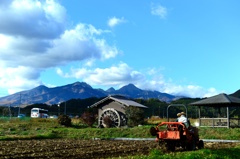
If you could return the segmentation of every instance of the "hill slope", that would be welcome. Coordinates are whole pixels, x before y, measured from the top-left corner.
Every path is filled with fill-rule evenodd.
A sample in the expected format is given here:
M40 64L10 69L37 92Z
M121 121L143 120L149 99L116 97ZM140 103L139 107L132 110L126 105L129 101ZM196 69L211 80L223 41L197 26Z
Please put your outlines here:
M93 88L88 84L84 82L75 82L75 83L57 87L51 88L42 85L32 89L16 93L5 97L1 97L0 100L0 106L9 106L26 105L40 103L50 104L48 105L54 104L72 99L83 99L93 97L101 98L110 95L115 95L117 94L126 96L130 98L141 98L143 99L156 98L162 101L169 102L173 100L181 98L165 93L163 93L156 91L141 90L134 85L132 84L127 85L117 90L113 88L109 88L109 89L105 91L101 89L95 89Z

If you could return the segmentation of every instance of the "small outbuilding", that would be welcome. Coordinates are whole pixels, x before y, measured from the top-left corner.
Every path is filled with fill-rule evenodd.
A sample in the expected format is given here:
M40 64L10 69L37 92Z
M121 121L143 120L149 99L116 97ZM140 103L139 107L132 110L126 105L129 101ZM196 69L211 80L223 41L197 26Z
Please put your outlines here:
M125 112L125 108L128 107L132 106L133 107L143 108L147 108L147 107L134 101L127 98L123 96L117 95L115 95L111 96L111 95L107 97L90 106L90 108L97 108L98 110L98 126L101 127L106 127L106 125L103 120L104 120L105 117L109 117L113 123L112 126L115 127L119 127L124 126L127 124L127 120Z
M221 94L204 99L188 104L191 106L198 106L199 121L199 125L201 126L214 127L228 127L226 128L235 127L240 127L240 98L235 97L227 95L228 94L221 93ZM212 114L212 118L206 117L202 117L201 113L202 107L208 107L208 111L209 109L214 110L218 110L216 111L215 111L217 115Z

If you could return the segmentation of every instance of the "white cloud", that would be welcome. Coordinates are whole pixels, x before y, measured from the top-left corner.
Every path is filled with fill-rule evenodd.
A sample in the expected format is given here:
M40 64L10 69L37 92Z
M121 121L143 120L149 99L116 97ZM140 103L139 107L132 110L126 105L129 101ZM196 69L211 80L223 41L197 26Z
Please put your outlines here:
M40 83L40 73L49 68L66 65L72 62L81 61L86 62L89 58L91 61L100 60L105 60L117 56L119 52L115 45L111 46L102 36L104 34L108 34L110 31L98 29L89 24L84 24L80 23L71 28L66 28L66 9L54 0L16 0L8 1L0 1L0 17L1 21L0 26L0 61L1 69L6 70L14 70L14 74L9 74L6 72L1 72L0 88L8 89L14 92L14 87L18 90L22 90L32 88ZM91 62L85 63L90 66ZM22 71L23 67L25 71Z
M82 68L76 69L72 69L70 73L66 73L64 74L60 71L58 71L58 74L67 78L72 78L81 79L92 85L112 86L115 86L124 85L127 83L131 83L137 81L135 80L140 80L145 77L144 76L143 74L137 71L135 71L131 68L125 63L121 63L117 65L109 68L100 69L102 68L90 69Z
M123 18L121 18L111 17L108 21L108 26L112 27L116 27L114 26L121 24L119 23L124 23L127 21Z
M200 86L196 85L191 85L177 84L177 81L170 80L166 80L164 76L159 72L156 72L155 75L157 76L152 75L152 78L145 80L147 81L142 82L138 82L138 86L144 89L155 90L165 93L166 93L178 96L183 96L195 98L196 97L209 97L215 95L219 93L215 88L212 88L206 89Z
M9 89L8 90L9 95L10 94L23 90L32 88L37 86L41 84L42 83L38 80L35 80L40 76L39 71L32 68L21 66L18 67L14 68L9 68L11 67L6 68L0 67L0 87Z
M170 84L170 86L168 86L165 88L165 92L171 94L182 96L191 97L195 98L196 97L209 97L215 95L219 93L215 88L212 88L206 89L200 86L196 85L176 85Z
M120 87L132 83L138 87L145 90L155 90L163 93L167 93L179 96L194 97L207 97L212 96L218 94L217 90L213 88L205 89L199 86L195 85L179 85L175 84L172 80L166 80L160 72L163 69L149 69L149 71L137 71L128 66L127 64L123 62L115 66L111 66L110 68L97 68L93 69L79 68L72 69L71 72L64 73L61 69L56 72L61 76L67 78L74 78L78 80L86 81L88 83L93 86L108 87L108 88L113 87ZM150 78L146 76L149 73L142 73L144 72L148 72L151 74Z
M59 36L64 30L65 26L65 22L66 12L64 8L53 0L40 1L24 0L14 0L7 3L0 3L0 17L1 21L0 26L0 33L8 35L19 36L30 38L55 38Z
M162 19L165 19L167 15L168 12L166 7L165 7L161 5L152 4L151 7L151 14L154 15L158 16Z
M74 61L81 61L87 59L107 59L115 57L119 52L115 46L111 46L107 44L106 40L98 37L98 36L105 32L101 30L96 29L91 25L82 24L78 24L75 28L65 31L58 39L47 40L43 39L39 40L35 39L31 39L23 37L18 37L14 38L10 36L0 35L0 41L8 41L8 44L4 46L0 45L1 51L0 57L3 61L7 61L6 65L15 66L22 65L31 67L42 68L54 67L56 66L65 64Z
M105 39L98 38L98 35L105 33L105 31L96 29L92 25L82 24L78 24L75 28L70 30L66 30L64 34L58 39L53 40L52 43L52 47L47 50L46 55L42 55L42 58L50 58L49 62L45 63L44 62L45 67L54 66L61 64L65 64L74 61L80 61L88 59L107 59L112 58L118 55L118 50L115 46L111 46L107 43Z

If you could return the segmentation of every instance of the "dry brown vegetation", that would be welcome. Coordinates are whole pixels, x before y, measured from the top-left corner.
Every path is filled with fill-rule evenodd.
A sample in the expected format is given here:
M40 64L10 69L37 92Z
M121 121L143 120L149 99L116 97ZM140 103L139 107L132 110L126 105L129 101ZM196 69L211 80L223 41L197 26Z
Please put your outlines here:
M0 158L4 158L8 159L13 158L52 158L50 159L59 158L84 158L88 159L93 158L105 158L120 157L118 156L124 157L136 155L141 155L143 154L148 155L151 150L156 149L160 149L157 142L151 141L120 141L98 140L84 140L62 139L45 139L43 140L26 140L4 141L0 141ZM205 143L206 148L211 149L230 148L240 143ZM176 151L181 151L180 149Z

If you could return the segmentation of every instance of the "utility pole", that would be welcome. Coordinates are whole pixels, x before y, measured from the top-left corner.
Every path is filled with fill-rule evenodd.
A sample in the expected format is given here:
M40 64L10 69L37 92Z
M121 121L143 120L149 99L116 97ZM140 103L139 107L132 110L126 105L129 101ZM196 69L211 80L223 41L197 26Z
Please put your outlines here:
M11 120L11 107L10 109L11 105L10 103L9 108L9 114Z
M65 106L64 111L64 115L66 115L66 100L65 102Z
M59 101L58 106L58 117L60 114L60 105L61 103Z
M20 114L20 110L21 100L21 92L20 94L20 102L18 112L18 116Z

